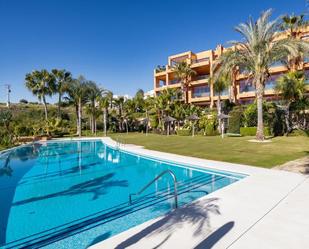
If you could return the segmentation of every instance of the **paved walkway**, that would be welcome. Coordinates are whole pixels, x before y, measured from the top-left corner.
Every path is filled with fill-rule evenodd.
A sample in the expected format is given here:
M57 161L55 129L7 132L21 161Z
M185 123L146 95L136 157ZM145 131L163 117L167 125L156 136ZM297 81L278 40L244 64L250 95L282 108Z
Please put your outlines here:
M134 153L180 162L193 164L197 166L237 172L247 174L247 177L233 184L212 193L188 205L159 218L144 223L99 243L91 247L91 249L106 248L131 248L146 249L150 248L205 249L209 248L258 249L284 249L309 248L309 177L300 174L283 171L265 169L243 165L226 163L200 159L153 151L147 150L137 146L127 145L120 148ZM103 141L114 146L115 142L108 138Z

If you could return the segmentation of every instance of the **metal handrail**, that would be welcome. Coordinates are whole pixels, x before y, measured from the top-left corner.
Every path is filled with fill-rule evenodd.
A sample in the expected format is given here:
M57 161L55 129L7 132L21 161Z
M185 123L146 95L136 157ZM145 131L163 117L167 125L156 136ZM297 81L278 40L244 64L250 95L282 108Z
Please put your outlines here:
M152 184L159 179L159 178L168 173L169 174L172 176L174 185L174 192L175 208L178 208L178 202L177 185L177 179L174 173L170 170L165 170L156 177L151 181L144 187L138 192L136 193L131 193L129 196L129 200L130 206L132 203L132 196L135 195L139 195L144 191Z

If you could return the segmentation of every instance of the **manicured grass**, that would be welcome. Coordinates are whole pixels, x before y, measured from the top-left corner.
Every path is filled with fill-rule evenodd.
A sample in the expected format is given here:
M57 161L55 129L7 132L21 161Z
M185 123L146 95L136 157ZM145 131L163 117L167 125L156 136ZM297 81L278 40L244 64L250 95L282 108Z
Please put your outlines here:
M277 137L272 139L270 143L254 143L247 141L253 137L227 137L223 139L218 136L209 137L201 136L190 137L190 136L167 136L151 134L147 135L138 133L121 134L109 134L110 137L114 139L119 138L122 142L131 144L142 145L148 149L196 157L207 159L258 166L268 168L285 163L285 162L309 155L309 138L301 136L297 137Z

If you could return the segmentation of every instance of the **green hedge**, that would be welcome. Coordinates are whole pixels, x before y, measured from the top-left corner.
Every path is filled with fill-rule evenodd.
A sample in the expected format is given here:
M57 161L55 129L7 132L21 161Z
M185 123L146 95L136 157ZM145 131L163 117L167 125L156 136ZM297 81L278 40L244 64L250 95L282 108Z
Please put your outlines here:
M238 107L234 107L232 111L229 113L230 119L229 117L228 131L226 132L236 134L240 134L241 119L242 117L243 112L242 108L237 106Z
M183 130L177 130L177 135L182 136L188 136L192 135L192 132L190 130L186 129L181 129Z
M219 132L211 126L207 126L209 127L206 127L205 134L206 132L206 136L214 136L219 135Z
M307 136L308 138L309 134L309 130L294 130L288 135L291 136Z
M240 127L240 134L243 136L255 136L257 131L257 127ZM266 136L270 136L271 134L269 127L264 127L264 135Z

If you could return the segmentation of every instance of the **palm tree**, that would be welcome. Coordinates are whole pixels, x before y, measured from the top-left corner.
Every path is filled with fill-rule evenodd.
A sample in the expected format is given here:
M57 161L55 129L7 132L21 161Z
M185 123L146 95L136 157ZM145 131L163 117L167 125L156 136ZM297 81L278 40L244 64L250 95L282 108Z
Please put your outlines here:
M110 105L110 98L111 92L107 91L104 91L102 95L99 97L98 97L97 101L99 102L99 106L102 111L103 109L103 116L104 132L104 136L107 136L107 125L108 113L108 109Z
M217 111L219 116L221 113L222 108L221 105L221 95L224 90L228 89L231 83L230 78L227 76L229 75L222 75L221 77L217 78L213 86L214 90L218 95L217 104ZM219 124L218 128L220 132L222 132L221 125L221 119L219 119Z
M304 15L303 14L299 15L291 14L293 15L286 15L282 17L282 20L281 29L285 31L286 30L288 30L291 37L296 38L299 27L300 27L306 24L307 23L304 19Z
M52 74L55 80L55 92L58 93L58 118L61 118L61 106L62 96L66 90L68 86L68 84L72 81L72 77L71 73L63 69L64 70L53 69L52 72Z
M281 28L282 30L287 31L289 37L296 39L300 31L300 28L307 24L308 24L308 22L304 20L304 16L303 14L299 15L295 15L293 14L291 15L286 15L282 17L282 21ZM299 53L297 55L290 58L286 58L285 62L284 60L283 62L288 68L289 69L294 71L298 69L302 61L303 51L300 49Z
M289 119L290 113L290 107L292 103L298 100L302 99L305 91L305 79L304 72L300 71L291 71L286 74L282 76L277 79L277 83L275 87L275 91L279 94L280 94L282 98L286 103L286 109L285 107L286 113L285 118L287 130L286 135L291 132L291 128Z
M88 109L90 116L90 118L91 130L93 134L96 133L96 120L98 111L97 110L97 99L101 96L102 90L98 87L96 83L92 81L87 81L85 82L86 90L86 97L88 104Z
M220 75L225 75L235 67L242 68L248 73L248 77L251 78L256 90L256 94L258 113L258 121L256 137L257 140L264 140L263 123L263 107L262 107L265 83L270 74L269 73L269 69L274 62L287 58L287 56L297 56L299 50L308 51L308 43L303 41L289 38L281 40L276 39L277 31L279 31L280 25L279 19L269 21L272 10L264 11L255 23L251 17L247 23L240 24L234 29L243 36L244 40L232 42L234 46L226 52L221 55L217 62L219 66L215 77L220 77Z
M86 99L88 88L86 79L82 76L80 76L76 79L72 80L72 81L67 90L68 96L65 98L67 98L69 102L73 103L75 107L76 113L77 119L76 117L77 125L76 123L77 129L77 135L81 137L82 121L82 106L85 102L86 104Z
M180 80L181 84L181 89L185 94L185 102L187 105L188 101L188 93L189 89L191 86L191 84L190 84L192 76L196 75L196 73L195 71L191 69L190 65L188 64L184 61L181 62L176 64L173 68L174 74L175 72L175 77Z
M46 70L44 69L40 71L36 70L31 73L27 74L26 75L25 80L25 84L28 89L32 91L32 93L38 97L39 101L42 101L44 108L45 116L45 120L49 119L48 118L48 113L46 100L46 96L52 96L52 95L55 90L55 78Z

